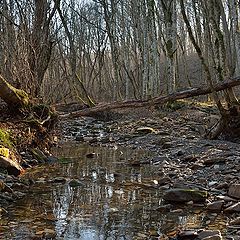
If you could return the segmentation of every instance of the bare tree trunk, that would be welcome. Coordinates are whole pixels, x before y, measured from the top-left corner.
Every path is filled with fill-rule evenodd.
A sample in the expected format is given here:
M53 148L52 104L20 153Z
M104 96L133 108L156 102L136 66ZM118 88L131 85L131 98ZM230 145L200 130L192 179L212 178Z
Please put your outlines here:
M78 96L82 102L89 105L90 106L94 106L94 102L93 101L90 97L82 81L78 75L77 76L76 66L77 68L76 58L77 60L76 52L72 35L68 28L67 23L63 15L59 5L60 1L54 0L55 2L56 8L60 17L69 42L70 50L70 59L71 73L71 77L75 80L73 81L80 85L82 90L83 90L84 95L83 98L80 96ZM85 102L84 98L85 98L87 102Z
M196 51L205 71L208 83L212 91L213 97L214 100L222 116L224 116L226 115L226 111L221 103L219 98L215 90L214 89L213 81L212 80L210 71L203 56L202 51L196 41L193 34L191 26L186 14L183 0L180 0L181 11L183 18L184 21L186 25L189 36L190 39Z
M165 45L167 61L167 78L168 90L170 93L175 91L176 89L176 59L176 35L177 37L176 28L176 0L172 0L166 1L161 0L162 9L164 14L164 21L166 34L165 39Z
M41 87L45 73L49 64L50 59L52 50L53 42L50 36L50 24L53 17L56 11L56 4L48 16L49 7L47 0L34 0L34 10L33 29L29 39L30 43L29 48L29 54L28 58L29 65L33 79L32 79L35 84L35 88L33 92L31 92L32 95L37 97L40 95Z

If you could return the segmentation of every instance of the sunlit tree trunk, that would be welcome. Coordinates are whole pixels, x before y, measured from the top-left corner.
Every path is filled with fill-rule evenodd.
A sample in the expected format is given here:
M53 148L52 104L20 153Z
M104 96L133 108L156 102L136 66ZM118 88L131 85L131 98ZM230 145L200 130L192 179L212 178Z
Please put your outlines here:
M206 3L206 9L210 17L210 22L212 26L214 32L215 42L215 46L217 66L216 70L219 81L233 77L236 65L236 58L231 45L230 33L228 27L228 25L223 5L221 0L212 0L207 2ZM229 106L233 104L238 104L238 101L232 88L230 88L225 91L225 98Z
M104 12L104 17L106 24L106 28L108 35L110 43L111 55L112 59L113 71L113 80L112 84L113 90L112 95L113 93L113 100L117 100L117 96L118 88L117 88L119 81L119 55L117 39L116 20L117 8L117 4L115 0L110 0L110 4L107 0L101 0L100 2L103 8Z
M161 0L162 12L163 10L164 15L165 33L166 31L165 38L165 45L167 61L167 76L168 92L172 92L176 90L176 67L175 63L176 47L176 17L176 0L171 0L165 1Z
M230 27L231 33L231 41L232 45L233 53L236 59L235 76L239 76L240 74L240 34L239 15L240 8L239 3L239 1L235 0L228 0L229 12L229 20L231 24L231 29Z

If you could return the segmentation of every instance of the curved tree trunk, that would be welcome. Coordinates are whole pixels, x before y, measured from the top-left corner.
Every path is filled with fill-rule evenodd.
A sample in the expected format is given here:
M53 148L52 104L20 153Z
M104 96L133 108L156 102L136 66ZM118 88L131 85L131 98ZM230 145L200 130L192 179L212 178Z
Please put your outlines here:
M14 108L26 107L27 106L30 104L29 96L28 95L25 91L18 89L14 87L10 84L0 75L0 98L7 103L9 107Z
M45 127L48 129L53 129L58 119L58 116L53 108L44 104L38 104L31 101L29 95L24 91L20 89L18 89L14 87L10 84L0 75L0 97L3 101L7 103L8 107L15 113L16 112L20 109L24 109L24 113L28 113L27 115L28 117L23 121L38 127Z

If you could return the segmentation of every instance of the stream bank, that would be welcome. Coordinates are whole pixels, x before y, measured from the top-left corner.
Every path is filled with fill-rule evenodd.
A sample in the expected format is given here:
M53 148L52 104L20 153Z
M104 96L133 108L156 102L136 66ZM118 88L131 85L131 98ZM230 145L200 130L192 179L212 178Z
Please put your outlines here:
M57 132L54 128L50 128L46 126L35 124L31 120L30 122L27 114L25 117L24 113L19 112L15 114L5 105L0 102L0 109L1 113L0 120L0 212L5 213L8 205L20 199L25 195L24 190L25 189L29 188L32 183L21 179L21 177L27 170L44 163L56 161L56 159L49 151L52 146L56 145L57 141Z

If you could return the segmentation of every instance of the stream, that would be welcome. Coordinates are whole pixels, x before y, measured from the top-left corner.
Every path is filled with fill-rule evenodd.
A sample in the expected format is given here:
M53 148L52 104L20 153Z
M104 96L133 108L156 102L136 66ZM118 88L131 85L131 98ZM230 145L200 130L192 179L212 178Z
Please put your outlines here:
M197 206L179 205L170 208L168 203L163 202L162 198L163 190L167 188L167 184L159 186L159 170L157 165L147 163L139 165L133 163L137 160L146 161L153 153L142 150L135 150L127 148L90 146L73 142L63 143L62 148L56 148L53 153L59 158L59 162L49 165L43 165L29 170L23 177L27 180L31 179L35 182L27 191L27 195L7 208L7 214L3 214L0 220L0 239L60 239L101 240L160 239L167 239L162 236L168 236L168 239L173 239L179 229L200 229L208 225L208 229L219 229L224 231L226 220L221 214L210 214L203 211L201 205Z

